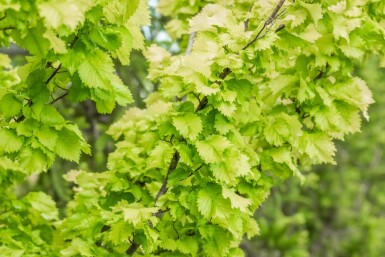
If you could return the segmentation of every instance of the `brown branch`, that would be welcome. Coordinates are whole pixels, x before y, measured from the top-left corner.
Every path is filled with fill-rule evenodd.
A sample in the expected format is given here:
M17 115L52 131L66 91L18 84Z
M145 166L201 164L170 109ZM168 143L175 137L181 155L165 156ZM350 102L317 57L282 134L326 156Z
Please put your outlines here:
M54 71L50 76L45 82L45 84L49 84L50 80L51 81L61 68L62 66L62 64L60 64Z
M167 185L169 176L171 172L175 170L178 164L180 157L179 152L177 151L175 151L171 160L166 176L161 187L156 196L154 205L156 204L160 196L164 195L168 190Z
M254 38L254 39L249 42L246 46L241 49L244 50L246 49L256 41L261 38L260 36L261 34L267 26L271 24L278 16L279 15L277 15L279 11L283 5L285 1L286 0L280 0L280 1L273 11L269 18L266 20L262 27Z
M62 65L61 63L54 71L50 76L45 82L45 84L49 84L49 83L59 71L61 69ZM71 50L78 39L78 37L76 34L73 40L70 44L70 48Z
M195 111L196 112L200 111L201 110L207 105L208 101L208 100L207 96L204 96L199 102L199 103Z
M48 104L52 104L61 99L68 95L68 92L64 93L64 94L60 96L55 99L54 99Z
M169 176L176 168L178 164L180 157L179 152L175 151L169 165L167 173L160 189L157 194L155 198L154 206L155 206L159 198L163 195L168 191L167 185ZM130 246L127 250L126 253L130 255L134 254L137 250L139 248L140 244L136 243L137 242L132 241ZM160 211L153 213L153 217L154 216L158 217L160 214L160 216L166 211ZM148 221L150 227L153 228L153 224L149 219L149 223Z
M130 246L127 250L126 253L130 255L132 255L136 252L140 245L138 243L134 242L132 242Z
M276 20L277 15L279 11L283 5L285 1L286 0L280 0L280 1L273 11L269 18L268 19L265 23L266 26L270 24L275 18Z

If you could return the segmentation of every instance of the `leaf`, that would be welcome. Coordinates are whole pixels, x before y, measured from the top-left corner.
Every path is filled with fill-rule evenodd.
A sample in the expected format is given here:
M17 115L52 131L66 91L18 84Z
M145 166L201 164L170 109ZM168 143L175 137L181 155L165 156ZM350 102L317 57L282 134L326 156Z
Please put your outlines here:
M224 187L222 187L222 195L225 199L229 199L231 203L231 207L234 208L236 208L242 211L243 213L252 214L250 210L248 208L251 204L251 200L238 195L231 190L231 189Z
M215 193L208 190L200 190L198 194L197 201L197 206L200 213L207 219L214 215L213 214L215 206L215 202L214 201L215 197Z
M89 36L91 40L103 48L110 51L118 49L121 46L122 42L119 31L115 29L110 28L102 29L95 27L96 28L92 29Z
M207 4L201 11L201 12L190 20L190 26L189 33L200 31L208 31L215 32L217 29L213 26L220 27L225 27L230 22L234 20L231 16L230 11L223 6L219 4Z
M50 41L51 46L56 53L58 53L62 54L67 53L66 45L64 41L62 39L55 35L53 31L52 30L48 30L44 33L44 37Z
M43 3L39 3L38 7L41 16L45 18L46 25L56 29L63 25L69 27L72 32L76 28L78 24L84 21L84 17L85 11L76 1L66 0L61 1L51 0ZM88 2L87 7L91 7L92 3L89 1L82 1L83 3Z
M79 75L81 79L85 85L91 88L98 88L111 89L111 83L109 79L114 76L114 69L113 64L109 56L105 53L100 50L96 49L87 55L87 56L80 65L78 69Z
M48 52L50 48L50 42L44 37L43 36L45 29L41 26L37 27L33 27L27 30L27 34L22 37L23 36L19 35L15 38L18 44L22 47L26 49L32 54L40 57L45 56Z
M190 254L193 256L197 256L198 248L198 243L196 239L192 237L182 237L184 238L180 238L176 241L177 247L177 249L181 252L185 254Z
M220 162L222 159L225 150L231 146L231 144L228 140L228 139L222 136L218 135L213 135L208 137L205 141L200 141L196 142L196 147L201 158L207 163L211 163Z
M138 227L142 226L147 225L147 221L152 217L154 217L153 214L157 212L159 208L152 207L150 208L146 208L138 204L130 204L126 207L123 207L122 209L124 217L124 220L134 225L134 227Z
M273 159L275 162L279 163L283 163L285 164L292 170L293 174L299 178L302 185L304 182L305 178L301 173L296 165L293 160L292 154L289 149L281 147L279 148L274 148L270 150L269 149L269 154Z
M47 157L41 149L34 149L28 146L23 148L20 152L19 156L19 160L21 168L30 174L36 172L41 172L46 170L48 162L48 158Z
M124 18L125 20L129 19L136 11L138 7L140 0L132 0L128 1L123 1L123 2L125 5L124 11L125 9Z
M168 166L169 163L174 153L174 150L170 144L162 141L161 140L151 152L149 155L148 164L148 168L160 168Z
M297 147L298 151L302 154L306 154L311 158L313 163L317 164L318 163L330 163L334 164L335 162L333 158L336 150L335 146L331 139L327 135L320 133L316 133L310 134L305 132L299 139Z
M62 158L68 160L73 161L78 163L79 161L80 156L81 152L81 148L80 139L76 133L66 128L63 128L62 130L58 132L58 137L55 148L55 152Z
M35 135L38 139L41 144L46 147L50 150L53 151L55 148L58 137L58 132L52 128L51 128L47 126L42 126L40 129L35 132Z
M197 115L193 113L186 113L182 116L177 116L173 118L173 124L178 131L182 136L191 140L195 140L197 136L201 133L202 129L202 123L201 118Z
M42 217L47 220L57 220L59 217L59 213L57 207L56 209L56 204L50 196L42 192L31 192L22 200L25 201L29 204L36 210L37 210Z
M312 18L315 24L317 24L318 20L320 20L323 16L322 5L317 3L310 4L304 3L300 1L300 5L302 6L308 11Z
M267 141L271 144L277 146L282 146L285 142L289 142L293 144L296 140L302 133L301 129L302 125L298 120L297 116L291 116L285 113L280 113L280 114L269 117L266 126L264 130L264 134Z
M204 256L217 257L229 256L228 253L230 249L231 241L231 239L226 230L217 227L214 228L210 230L211 237L207 238L207 241L204 242L203 247L205 254Z
M113 85L115 95L115 99L118 104L122 106L126 106L128 104L133 102L133 99L130 91L128 87L123 84L124 83L119 80L112 82L112 87Z
M5 94L0 100L0 114L7 118L12 117L19 115L20 112L22 108L22 103L12 94Z
M108 236L107 236L109 241L116 245L120 244L126 241L132 234L132 225L123 220L119 220L119 221L111 225L111 229L109 231Z
M40 121L45 124L50 125L55 125L64 124L65 122L65 120L62 115L58 112L54 106L50 105L45 105L40 113Z
M17 136L15 132L13 130L5 129L0 129L0 152L3 151L7 153L10 153L19 151L23 145L24 141L24 137Z
M95 256L91 249L90 245L85 241L79 238L74 238L68 247L60 251L60 254L61 252L62 256L67 257L75 256L79 254L81 255L79 256L91 257Z

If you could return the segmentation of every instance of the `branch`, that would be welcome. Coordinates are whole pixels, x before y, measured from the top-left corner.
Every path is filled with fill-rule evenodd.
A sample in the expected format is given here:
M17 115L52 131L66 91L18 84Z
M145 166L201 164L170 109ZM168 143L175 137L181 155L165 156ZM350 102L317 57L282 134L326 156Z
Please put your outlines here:
M187 55L191 53L192 48L196 34L196 32L194 32L190 34L187 47L184 55L186 56Z
M0 18L0 21L4 20L7 16L7 13L5 12L4 16Z
M167 185L169 176L176 168L178 164L180 157L179 152L175 151L169 165L167 173L160 189L157 194L155 198L154 206L155 206L159 198L163 195L168 191ZM127 250L126 253L130 255L134 254L136 252L140 245L134 241L132 241L130 246ZM161 216L164 211L160 211L153 213L153 217L154 216L158 217L160 214ZM149 225L152 229L153 226L151 221L149 221Z
M49 84L49 83L59 71L61 69L62 65L61 63L54 71L51 75L45 82L45 84ZM73 40L70 45L70 48L71 50L78 39L78 37L76 34Z
M55 99L54 99L48 104L52 104L61 99L68 95L68 92L64 93L64 94L60 96Z
M62 64L60 64L54 71L50 76L45 82L45 84L49 84L50 80L51 81L61 68L62 66Z
M127 250L126 253L130 255L134 254L137 250L140 245L138 243L134 242L132 242L130 246Z
M261 38L260 37L260 36L264 29L274 21L279 15L277 15L279 11L283 5L285 1L286 0L280 0L280 1L273 11L269 18L266 20L262 27L254 38L254 39L249 42L246 46L241 49L244 50L246 49L256 41Z
M9 27L0 28L0 30L2 30L3 31L16 29L16 27L11 26L7 26Z
M180 157L179 152L177 151L175 151L171 160L167 173L162 185L156 196L154 205L156 204L160 196L164 195L168 190L167 185L169 176L171 172L175 170L179 161Z

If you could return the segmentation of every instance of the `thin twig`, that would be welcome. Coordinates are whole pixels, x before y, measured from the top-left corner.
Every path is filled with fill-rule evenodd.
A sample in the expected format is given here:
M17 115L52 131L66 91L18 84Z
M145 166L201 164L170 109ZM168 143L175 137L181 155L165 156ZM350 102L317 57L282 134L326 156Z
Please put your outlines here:
M61 99L68 95L68 92L67 92L62 95L51 101L49 104L52 104Z
M16 27L10 26L8 27L0 28L0 30L2 30L3 31L16 29Z
M261 38L260 37L260 36L264 29L274 21L279 15L277 17L277 15L279 11L283 5L285 1L286 0L280 0L280 1L273 11L269 18L266 20L262 27L254 38L254 39L249 42L246 46L241 49L244 50L246 49L256 41Z
M185 56L191 53L192 47L195 39L196 33L197 32L192 32L189 37L188 44L186 50L184 54Z
M279 27L275 30L275 34L276 33L284 29L285 28L285 24L280 24Z
M61 69L62 65L63 64L59 64L59 65L54 71L51 75L45 82L45 84L49 84L49 83L59 71ZM76 35L70 45L70 48L71 50L78 39L78 36Z
M50 80L51 81L61 68L62 66L62 64L60 64L54 71L50 76L45 82L45 84L49 84Z
M169 176L171 172L175 170L179 161L180 157L179 152L177 151L175 151L172 158L166 175L161 187L156 196L154 205L156 204L160 196L164 195L168 190L167 185Z
M4 20L7 16L7 13L5 12L4 16L0 18L0 21Z

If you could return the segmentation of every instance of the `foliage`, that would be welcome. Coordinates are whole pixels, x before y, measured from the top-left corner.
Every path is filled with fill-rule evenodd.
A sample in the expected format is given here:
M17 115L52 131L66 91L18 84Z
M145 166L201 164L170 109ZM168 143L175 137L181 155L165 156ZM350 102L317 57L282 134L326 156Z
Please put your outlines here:
M346 134L360 131L360 111L367 118L367 109L372 100L371 94L364 81L353 74L354 65L373 52L383 53L385 48L383 4L379 1L308 1L180 1L162 0L160 10L173 16L168 29L178 31L173 37L185 36L186 50L184 54L172 55L160 46L149 46L144 53L150 63L149 77L159 84L159 90L146 98L146 109L130 108L120 120L110 127L109 132L116 142L116 150L109 155L107 171L99 173L72 170L66 174L66 179L76 184L74 199L68 204L66 216L59 220L50 199L42 193L32 193L21 199L19 210L5 204L3 214L23 217L11 223L8 215L1 219L9 240L0 242L2 250L25 256L34 256L36 246L46 256L117 256L125 255L168 256L244 256L238 246L244 235L251 237L260 232L252 214L268 196L271 187L279 181L293 175L303 179L298 166L334 162L334 139L343 139ZM66 120L53 105L65 96L76 103L92 98L99 113L111 113L116 103L124 105L132 101L130 93L115 73L112 58L128 65L131 48L143 49L140 25L149 21L145 1L90 1L9 1L2 0L0 28L2 45L13 41L29 51L28 64L13 71L3 56L0 79L6 81L1 91L0 155L8 167L2 168L2 178L9 178L11 187L18 176L46 170L57 156L77 163L81 154L91 152L77 125ZM11 241L22 232L26 234L20 245ZM15 202L11 193L7 193L7 202Z
M385 223L383 212L385 205L383 188L379 182L383 180L384 152L385 139L382 132L385 128L383 124L385 103L383 82L385 78L385 71L376 69L377 62L372 60L368 63L364 63L359 72L368 82L373 91L376 103L370 108L371 118L370 123L364 124L362 133L347 138L346 142L339 144L339 150L336 158L339 166L321 166L309 173L305 184L301 188L298 182L290 179L284 184L273 190L271 195L256 215L261 227L261 235L253 239L251 243L243 243L249 256L337 256L382 256L385 249L383 244Z

